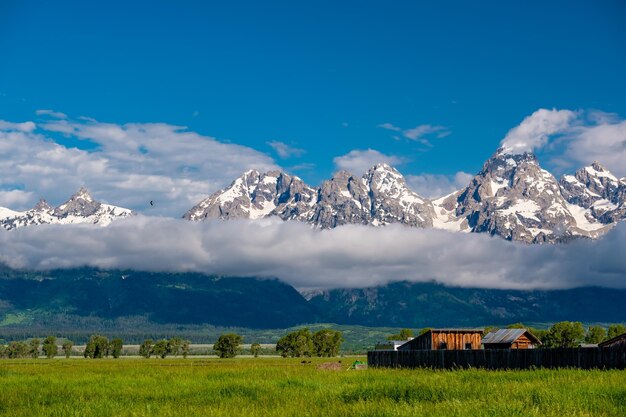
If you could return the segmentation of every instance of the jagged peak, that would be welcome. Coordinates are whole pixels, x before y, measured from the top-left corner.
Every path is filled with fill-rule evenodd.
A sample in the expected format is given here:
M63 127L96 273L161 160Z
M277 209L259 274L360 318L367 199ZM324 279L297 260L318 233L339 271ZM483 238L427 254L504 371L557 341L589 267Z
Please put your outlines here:
M49 211L53 210L53 209L45 199L41 198L38 202L33 208L32 210L37 211Z
M81 199L88 201L94 201L94 200L87 188L83 186L81 186L78 191L73 194L70 198L70 201L74 200Z

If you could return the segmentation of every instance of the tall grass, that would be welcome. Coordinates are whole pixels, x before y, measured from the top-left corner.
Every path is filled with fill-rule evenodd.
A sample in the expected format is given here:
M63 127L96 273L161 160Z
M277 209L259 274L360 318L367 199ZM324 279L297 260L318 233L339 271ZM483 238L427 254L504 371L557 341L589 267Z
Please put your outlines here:
M360 371L348 371L349 358L342 358L343 371L319 370L316 365L329 360L315 359L303 364L297 359L257 358L227 360L203 359L47 360L0 360L0 415L13 416L299 416L484 416L626 416L626 371L545 370L525 371L497 371L475 370L445 371L373 369Z

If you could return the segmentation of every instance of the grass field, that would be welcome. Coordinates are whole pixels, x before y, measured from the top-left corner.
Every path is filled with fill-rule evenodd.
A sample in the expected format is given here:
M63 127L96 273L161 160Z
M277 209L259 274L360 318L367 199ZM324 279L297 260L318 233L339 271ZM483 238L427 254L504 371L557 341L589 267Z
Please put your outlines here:
M311 363L302 364L300 359L264 358L245 358L229 360L211 359L142 359L96 360L70 359L0 360L0 415L13 416L314 416L344 415L349 416L550 416L626 416L626 371L541 370L529 371L495 371L473 370L449 371L372 369L355 371L346 369L355 358L341 358L342 370L330 370L317 368L325 359L310 359Z

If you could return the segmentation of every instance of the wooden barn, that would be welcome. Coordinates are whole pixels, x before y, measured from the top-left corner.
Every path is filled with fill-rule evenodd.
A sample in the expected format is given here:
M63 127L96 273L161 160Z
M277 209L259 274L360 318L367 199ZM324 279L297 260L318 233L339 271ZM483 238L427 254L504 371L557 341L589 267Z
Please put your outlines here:
M610 348L626 348L626 333L625 333L605 341L598 344L599 347Z
M481 342L483 331L482 329L432 329L419 336L397 348L400 351L411 350L452 350L481 349Z
M501 329L489 333L483 338L482 343L485 349L532 349L537 347L541 344L540 340L526 329Z

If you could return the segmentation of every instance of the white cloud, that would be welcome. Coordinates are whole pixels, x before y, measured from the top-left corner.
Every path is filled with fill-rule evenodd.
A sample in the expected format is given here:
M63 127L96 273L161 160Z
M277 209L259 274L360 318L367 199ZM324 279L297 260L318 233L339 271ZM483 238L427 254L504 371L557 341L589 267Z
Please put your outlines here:
M416 126L416 127L408 129L403 129L390 123L385 123L378 125L378 127L397 132L402 132L402 136L412 141L418 142L428 146L432 146L429 137L443 138L451 134L451 133L446 127L442 126L426 124ZM396 135L394 139L399 139Z
M373 166L380 163L385 163L393 166L401 164L405 162L404 158L393 155L387 155L372 149L365 150L353 150L342 156L334 157L333 162L338 170L345 170L356 175L360 175L364 173Z
M9 207L16 210L31 207L41 196L53 204L58 204L68 198L75 190L84 184L99 200L152 214L178 217L206 196L229 183L247 169L271 170L279 168L269 156L248 147L223 143L213 138L191 132L182 127L156 123L132 123L121 125L97 122L92 119L75 120L54 120L39 126L40 130L34 131L35 125L31 122L18 124L5 122L0 123L0 177L7 183L19 184L32 198L14 201L21 207ZM96 147L88 151L65 146L55 141L50 132L60 133L75 141L91 141ZM155 203L154 208L148 204L152 199ZM5 185L4 190L13 188Z
M471 174L460 171L453 175L433 174L407 175L406 180L409 187L420 195L424 197L432 199L444 196L467 186L473 177Z
M616 175L621 176L626 176L626 121L618 121L610 119L602 119L599 124L588 126L577 126L572 129L565 140L565 144L566 148L562 157L570 161L569 165L573 165L577 167L588 165L594 161L598 161Z
M279 156L279 157L284 159L292 157L299 157L303 155L306 151L302 149L294 147L286 143L278 141L270 141L266 142Z
M65 113L59 112L53 110L47 109L41 109L36 111L36 114L40 116L49 116L53 118L62 119L67 119L68 117Z
M32 201L33 197L33 193L21 190L9 190L8 191L0 190L0 206L7 207L21 207L28 203Z
M389 130L396 131L401 131L402 129L390 123L385 123L378 125L378 127Z
M28 227L9 232L0 229L0 261L12 267L45 269L66 267L88 266L156 271L193 271L230 276L276 277L300 289L374 286L398 280L421 282L434 280L449 285L476 287L529 289L565 288L589 285L626 288L626 258L622 253L626 243L626 223L621 223L599 241L579 240L566 245L529 245L506 241L483 234L462 234L430 229L418 229L395 225L378 228L356 225L343 226L330 230L319 230L302 223L276 220L190 222L182 220L138 216L130 219L120 220L105 228L83 225L55 225Z
M570 127L577 117L577 113L569 110L555 110L540 109L524 119L521 124L510 130L501 142L501 144L507 152L516 153L531 152L542 147L547 143L550 136L557 133L563 132Z
M0 131L9 131L28 132L32 132L36 128L36 124L30 121L25 122L21 123L16 123L0 120Z

